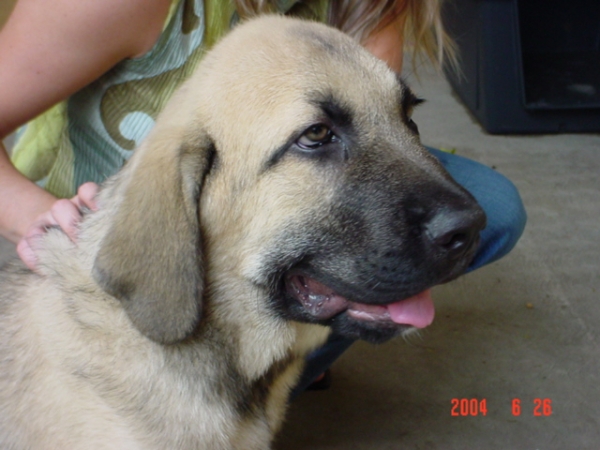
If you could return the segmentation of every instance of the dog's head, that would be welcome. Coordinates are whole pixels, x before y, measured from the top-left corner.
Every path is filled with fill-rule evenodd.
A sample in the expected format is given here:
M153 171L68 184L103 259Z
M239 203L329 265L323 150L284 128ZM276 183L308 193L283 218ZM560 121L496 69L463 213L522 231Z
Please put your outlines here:
M322 25L269 16L240 26L208 53L191 79L173 96L150 135L107 191L112 200L110 229L101 242L95 262L95 278L106 291L121 299L134 324L151 339L166 343L179 341L193 332L200 320L205 278L224 276L233 285L246 284L259 293L272 315L281 319L329 325L344 335L380 342L410 327L427 325L433 315L425 290L461 275L473 256L486 218L474 199L451 179L435 158L424 149L410 113L420 101L388 67L342 33Z

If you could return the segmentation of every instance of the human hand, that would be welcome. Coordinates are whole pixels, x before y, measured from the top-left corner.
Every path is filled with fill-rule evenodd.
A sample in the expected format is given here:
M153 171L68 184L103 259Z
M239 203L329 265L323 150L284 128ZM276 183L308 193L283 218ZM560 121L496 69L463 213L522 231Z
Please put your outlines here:
M17 243L17 252L19 256L27 266L32 270L36 270L37 264L37 258L35 250L35 240L47 232L48 229L58 227L74 242L76 242L78 225L82 218L82 209L87 208L93 210L97 210L97 205L95 201L95 197L98 191L98 185L92 182L89 182L82 185L78 188L77 195L70 199L61 199L56 201L50 210L38 216L21 240Z

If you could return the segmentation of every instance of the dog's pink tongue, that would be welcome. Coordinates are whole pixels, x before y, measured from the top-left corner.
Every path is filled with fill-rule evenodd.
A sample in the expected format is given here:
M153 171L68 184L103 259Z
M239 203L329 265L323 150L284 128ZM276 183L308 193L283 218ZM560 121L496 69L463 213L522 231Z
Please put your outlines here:
M387 305L388 310L391 318L394 322L400 324L411 325L417 328L423 328L431 324L433 321L435 313L434 305L431 296L431 290L429 289L414 296L395 303Z

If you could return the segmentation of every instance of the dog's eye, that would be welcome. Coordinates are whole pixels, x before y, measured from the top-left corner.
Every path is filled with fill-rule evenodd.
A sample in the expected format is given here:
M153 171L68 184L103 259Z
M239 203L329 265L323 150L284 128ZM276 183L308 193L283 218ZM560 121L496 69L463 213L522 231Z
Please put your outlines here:
M300 137L297 142L300 147L306 149L314 149L333 141L337 138L336 137L329 127L323 124L316 124L307 129Z

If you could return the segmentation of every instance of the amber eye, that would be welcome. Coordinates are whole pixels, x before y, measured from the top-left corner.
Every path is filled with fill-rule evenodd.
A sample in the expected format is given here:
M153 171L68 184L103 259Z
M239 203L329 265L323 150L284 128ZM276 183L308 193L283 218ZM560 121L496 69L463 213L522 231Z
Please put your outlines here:
M312 149L317 148L325 144L330 142L335 139L335 136L329 127L323 124L316 124L307 129L300 137L297 142L300 147L308 149Z

